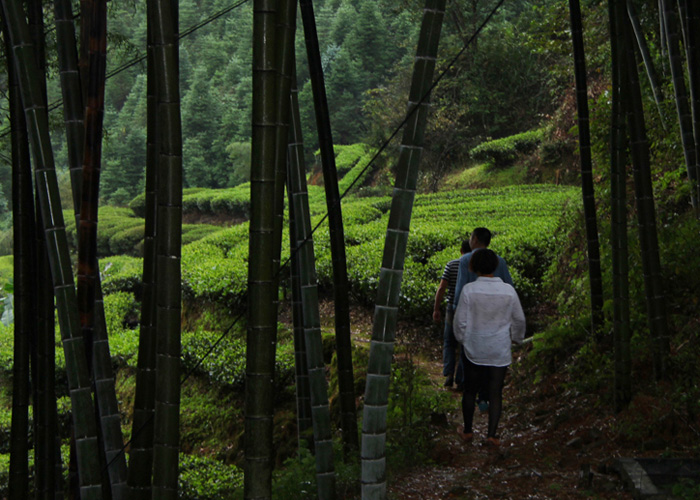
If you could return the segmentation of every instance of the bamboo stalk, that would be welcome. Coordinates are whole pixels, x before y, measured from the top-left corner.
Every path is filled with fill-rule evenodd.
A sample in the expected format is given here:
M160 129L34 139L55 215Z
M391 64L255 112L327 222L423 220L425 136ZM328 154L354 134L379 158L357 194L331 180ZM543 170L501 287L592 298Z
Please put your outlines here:
M156 246L157 294L157 309L156 374L153 455L153 480L152 499L176 500L178 496L179 428L180 393L181 319L181 237L182 215L182 137L181 128L177 20L177 2L173 0L156 0L156 12L153 35L155 48L155 72L157 79L159 152L158 166Z
M144 251L142 281L142 298L136 383L128 480L134 500L148 500L151 496L151 488L153 464L153 447L156 373L156 288L157 264L155 243L156 239L157 205L157 180L159 143L158 138L158 102L155 69L156 59L153 35L155 20L155 0L147 0L147 118L146 183L145 188L146 206L144 240Z
M277 105L276 59L275 54L276 2L269 0L255 0L253 32L253 85L251 179L251 208L249 248L248 291L249 315L246 356L245 423L244 449L245 454L244 499L262 499L271 498L273 455L272 435L273 427L273 386L277 322L274 305L277 291L273 272L275 223L274 218Z
M625 55L628 75L628 84L627 90L630 100L628 112L628 125L632 158L637 211L638 229L643 266L648 321L654 346L653 357L654 370L657 380L666 376L666 365L670 347L667 316L660 261L649 153L649 148L646 132L642 100L634 51L629 49L632 45L630 30L627 30L625 39L627 48Z
M612 78L611 155L611 243L613 283L613 323L615 407L618 412L626 407L631 399L631 366L630 341L628 238L627 231L627 176L626 172L627 158L627 137L625 127L626 108L625 101L627 94L621 90L627 87L627 71L624 58L619 54L625 54L625 37L621 33L625 28L624 20L618 0L609 0L609 13L611 40Z
M579 0L569 0L574 60L576 95L578 115L579 151L581 166L581 185L586 232L590 289L591 319L591 328L594 335L599 339L602 334L601 329L603 322L603 289L597 219L592 166L589 117L585 59L583 37L583 28Z
M11 47L3 15L3 33L8 61L7 66L8 72L12 157L12 179L13 249L14 303L15 309L12 390L12 411L10 436L9 491L8 500L23 500L29 496L29 445L27 437L29 433L30 366L30 342L37 336L36 311L36 254L34 242L36 235L34 205L29 148L25 122L16 75L13 66Z
M294 239L299 266L303 329L310 390L310 400L314 437L314 449L316 460L317 494L319 499L334 499L336 495L333 449L327 386L324 363L314 250L311 232L311 223L302 148L299 140L301 136L301 125L298 119L298 113L293 113L294 146L291 149L289 185L290 189L290 212L294 212L295 228Z
M349 306L349 286L342 213L330 120L321 59L312 2L311 0L300 0L299 4L303 23L314 105L326 197L333 271L336 343L338 366L338 376L341 410L341 422L345 454L353 450L357 450L359 445L358 440L357 417L355 405Z
M431 87L445 8L445 0L426 0L414 67L408 107L409 118L402 139L393 196L379 280L365 391L361 453L361 486L363 499L386 499L386 466L385 462L386 424L391 364L395 338L401 283L412 210L415 196L419 165L422 153L429 105L428 91Z

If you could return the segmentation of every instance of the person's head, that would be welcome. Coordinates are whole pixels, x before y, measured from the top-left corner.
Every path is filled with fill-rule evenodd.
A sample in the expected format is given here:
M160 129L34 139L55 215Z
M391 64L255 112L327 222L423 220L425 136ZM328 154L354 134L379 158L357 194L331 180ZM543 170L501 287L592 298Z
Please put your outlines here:
M489 246L491 239L491 231L484 227L478 227L473 230L470 240L470 245L472 249L481 248L486 248Z
M462 242L460 252L461 250L461 254L465 254L471 251L471 247L469 241L470 240L463 240Z
M479 249L478 251L474 251L470 259L470 269L479 276L489 275L493 275L499 263L497 255L491 249Z

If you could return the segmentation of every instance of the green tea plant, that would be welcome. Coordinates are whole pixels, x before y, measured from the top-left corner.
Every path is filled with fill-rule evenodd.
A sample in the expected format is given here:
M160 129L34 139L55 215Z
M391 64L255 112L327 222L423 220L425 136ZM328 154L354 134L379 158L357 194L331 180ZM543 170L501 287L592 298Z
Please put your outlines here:
M474 159L491 162L497 167L501 167L510 164L516 159L519 154L524 154L534 151L543 139L545 130L543 129L536 129L511 136L485 142L482 143L471 150L470 154Z
M179 460L178 498L182 500L219 500L224 498L233 500L243 498L243 471L236 466L226 465L216 459L181 453Z

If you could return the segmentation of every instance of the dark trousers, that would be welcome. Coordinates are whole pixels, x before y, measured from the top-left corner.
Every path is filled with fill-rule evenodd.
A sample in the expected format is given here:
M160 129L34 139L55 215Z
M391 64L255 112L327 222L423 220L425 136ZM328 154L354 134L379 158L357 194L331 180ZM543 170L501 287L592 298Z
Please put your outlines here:
M444 331L443 344L443 376L448 377L454 376L454 380L459 387L463 382L463 372L462 363L457 358L456 352L463 352L462 346L457 341L453 334L452 315L448 310Z
M471 433L473 430L473 418L475 407L477 393L479 389L479 381L486 379L488 382L489 404L489 420L487 437L496 437L496 433L502 410L502 393L507 367L500 367L476 365L470 361L464 356L462 359L463 363L465 379L463 396L462 401L462 409L464 420L464 433Z

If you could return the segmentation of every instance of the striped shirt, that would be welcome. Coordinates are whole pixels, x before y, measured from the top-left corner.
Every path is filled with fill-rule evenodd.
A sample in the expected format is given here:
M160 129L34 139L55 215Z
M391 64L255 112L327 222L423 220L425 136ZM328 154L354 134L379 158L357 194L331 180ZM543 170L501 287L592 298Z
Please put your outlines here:
M459 267L460 259L457 259L450 261L446 264L441 280L446 280L448 284L448 287L446 295L448 306L448 310L450 305L454 302L454 298L455 290L457 282Z

